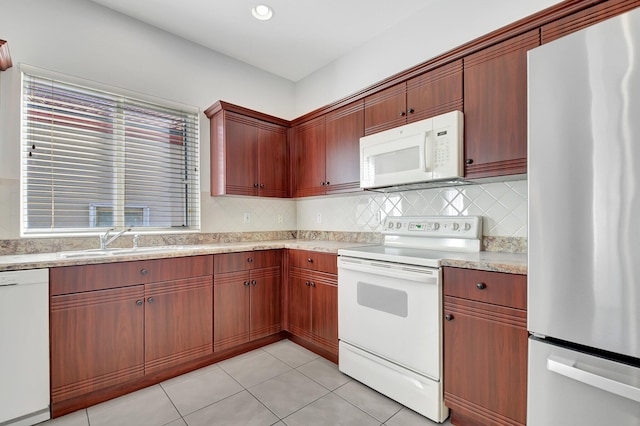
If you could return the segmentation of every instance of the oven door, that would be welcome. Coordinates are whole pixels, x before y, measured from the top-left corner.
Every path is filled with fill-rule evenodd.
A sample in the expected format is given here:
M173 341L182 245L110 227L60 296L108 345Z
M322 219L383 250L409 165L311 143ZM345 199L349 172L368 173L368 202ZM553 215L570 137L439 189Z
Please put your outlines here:
M441 375L440 361L441 357L441 274L439 269L339 256L338 261L338 319L340 340L437 381Z

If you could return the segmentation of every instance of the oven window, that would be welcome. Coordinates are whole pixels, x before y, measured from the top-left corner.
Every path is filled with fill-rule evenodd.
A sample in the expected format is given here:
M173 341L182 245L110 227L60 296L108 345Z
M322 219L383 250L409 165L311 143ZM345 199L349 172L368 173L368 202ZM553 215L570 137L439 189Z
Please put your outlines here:
M357 282L357 301L359 305L405 318L408 316L408 301L407 292L364 282Z

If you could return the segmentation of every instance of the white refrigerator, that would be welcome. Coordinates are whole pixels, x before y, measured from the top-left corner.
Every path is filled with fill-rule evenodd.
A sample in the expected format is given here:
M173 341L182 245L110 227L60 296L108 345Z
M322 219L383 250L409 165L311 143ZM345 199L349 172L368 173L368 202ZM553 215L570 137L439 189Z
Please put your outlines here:
M528 168L529 202L528 328L532 336L529 341L528 426L601 425L640 426L640 8L530 50L528 58Z

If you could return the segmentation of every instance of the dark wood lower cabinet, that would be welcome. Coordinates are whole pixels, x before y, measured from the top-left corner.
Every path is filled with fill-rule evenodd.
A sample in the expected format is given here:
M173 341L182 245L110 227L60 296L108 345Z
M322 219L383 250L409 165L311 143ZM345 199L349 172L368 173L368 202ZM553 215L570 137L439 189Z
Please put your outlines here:
M288 330L293 336L292 340L334 362L338 361L338 313L337 280L337 258L335 254L313 253L307 251L289 250L288 296Z
M212 341L212 276L193 278L145 285L145 375L176 365L211 354L213 350Z
M451 423L457 426L473 425L510 426L526 424L527 356L528 333L526 327L526 276L450 268L444 268L444 314L444 381L445 403L451 410Z
M51 297L50 317L51 327L51 395L53 404L103 388L144 376L144 286L139 285L125 288L55 296Z
M224 350L278 333L282 328L282 272L282 250L268 250L215 255L214 260L214 351Z

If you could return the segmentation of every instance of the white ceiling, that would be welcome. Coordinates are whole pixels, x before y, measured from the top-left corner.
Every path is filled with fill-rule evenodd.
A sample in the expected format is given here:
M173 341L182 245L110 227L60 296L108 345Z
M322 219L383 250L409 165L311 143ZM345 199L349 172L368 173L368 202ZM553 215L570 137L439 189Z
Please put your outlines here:
M296 82L353 50L393 27L397 26L417 14L424 14L426 26L430 19L446 20L477 19L482 17L464 17L465 3L475 2L479 0L206 0L90 0L97 3L206 47L292 81ZM513 12L514 2L521 3L523 12L519 17L524 17L531 13L531 3L539 3L541 9L558 0L501 0ZM274 9L274 17L269 21L258 21L251 15L251 8L259 3L266 3ZM439 6L452 1L458 3L459 16L444 16L438 13ZM486 13L500 14L500 8L493 7ZM510 16L501 26L511 23L514 19ZM433 37L443 37L440 33Z

